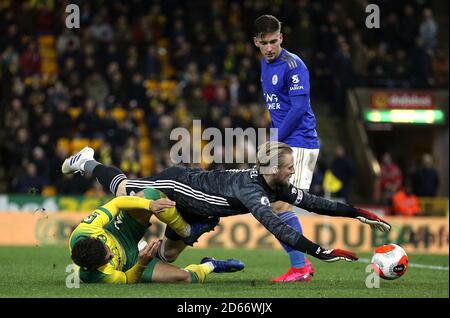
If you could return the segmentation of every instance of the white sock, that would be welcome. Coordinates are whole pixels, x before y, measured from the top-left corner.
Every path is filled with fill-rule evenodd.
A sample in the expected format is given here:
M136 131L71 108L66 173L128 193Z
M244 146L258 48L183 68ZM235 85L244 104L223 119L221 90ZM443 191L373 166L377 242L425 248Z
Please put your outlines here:
M211 268L212 272L215 268L214 264L210 261L202 264L203 265L207 265Z

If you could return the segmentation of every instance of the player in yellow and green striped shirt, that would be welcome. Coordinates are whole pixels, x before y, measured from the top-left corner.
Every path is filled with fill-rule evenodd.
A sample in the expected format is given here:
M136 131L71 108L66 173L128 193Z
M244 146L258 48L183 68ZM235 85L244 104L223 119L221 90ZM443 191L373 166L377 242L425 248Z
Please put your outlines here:
M139 253L138 244L149 225L150 216L154 215L163 222L167 224L181 236L190 239L194 239L212 228L210 224L189 224L185 222L175 207L175 202L165 198L154 200L137 197L124 196L117 197L95 210L78 225L71 235L69 242L72 260L80 267L79 273L82 281L89 283L127 283L150 282L203 282L208 274L212 272L231 272L243 269L245 265L234 259L223 261L210 258L204 258L199 265L192 264L183 269L158 260L155 256L159 245L159 240L151 241Z

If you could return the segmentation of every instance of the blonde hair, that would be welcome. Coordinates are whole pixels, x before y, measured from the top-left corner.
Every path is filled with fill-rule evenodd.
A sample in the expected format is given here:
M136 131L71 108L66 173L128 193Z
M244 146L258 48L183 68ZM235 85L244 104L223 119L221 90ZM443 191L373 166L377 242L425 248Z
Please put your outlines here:
M286 154L292 154L293 152L292 148L286 144L281 142L273 141L268 141L258 147L256 162L256 167L258 171L262 174L269 174L273 173L269 168L275 167L279 167L285 164L285 158L284 158Z

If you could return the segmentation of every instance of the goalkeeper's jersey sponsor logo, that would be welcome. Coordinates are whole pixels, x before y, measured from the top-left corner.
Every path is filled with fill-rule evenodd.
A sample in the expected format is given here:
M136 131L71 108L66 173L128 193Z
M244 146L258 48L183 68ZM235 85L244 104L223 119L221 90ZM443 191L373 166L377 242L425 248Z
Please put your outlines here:
M294 205L296 205L300 204L303 198L303 191L301 190L297 190L296 188L293 188L293 190L295 189L297 192L297 196L295 200Z

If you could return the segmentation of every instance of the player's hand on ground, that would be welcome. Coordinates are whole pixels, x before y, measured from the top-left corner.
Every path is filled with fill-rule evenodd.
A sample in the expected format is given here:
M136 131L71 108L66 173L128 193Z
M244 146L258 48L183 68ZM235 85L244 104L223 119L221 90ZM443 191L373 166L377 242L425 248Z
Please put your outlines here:
M341 260L350 261L354 261L358 260L358 256L354 253L353 252L340 249L331 249L327 250L321 248L320 252L316 255L316 257L324 261L329 262L333 262Z
M156 256L161 241L157 239L151 241L139 252L138 259L139 264L143 266L147 266L150 261Z
M164 198L162 198L151 202L150 205L150 210L155 214L157 214L163 211L167 208L170 208L175 206L176 204L175 202L170 200L171 199Z
M373 229L377 229L382 232L386 232L391 230L391 225L384 220L379 217L375 214L369 211L362 209L357 208L359 214L356 218L362 222L370 225Z

